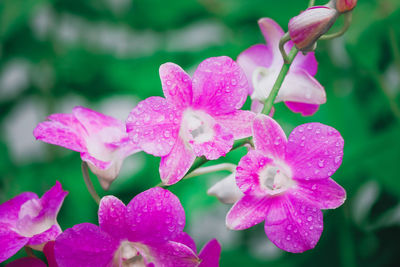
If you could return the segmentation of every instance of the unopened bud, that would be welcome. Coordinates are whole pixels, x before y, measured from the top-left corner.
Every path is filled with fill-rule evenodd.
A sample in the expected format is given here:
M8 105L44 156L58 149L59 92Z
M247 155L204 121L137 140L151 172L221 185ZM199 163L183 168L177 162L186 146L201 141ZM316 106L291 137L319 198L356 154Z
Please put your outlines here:
M336 4L335 6L338 12L343 13L350 11L356 6L357 2L357 0L336 0Z
M315 48L315 44L318 39L330 29L333 24L336 20L339 14L336 10L327 6L317 6L309 8L297 16L291 19L288 26L289 30L289 34L293 42L298 50L305 52L311 51Z

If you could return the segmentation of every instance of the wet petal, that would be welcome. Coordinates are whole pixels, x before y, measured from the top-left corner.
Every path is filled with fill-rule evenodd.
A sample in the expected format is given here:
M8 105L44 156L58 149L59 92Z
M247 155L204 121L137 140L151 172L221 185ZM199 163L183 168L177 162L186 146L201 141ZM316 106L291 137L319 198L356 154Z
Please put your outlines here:
M217 267L219 266L219 262L221 251L221 246L217 240L213 239L214 240L211 240L204 246L199 254L199 257L201 260L199 267Z
M270 156L276 159L284 159L287 142L286 136L284 132L280 126L275 120L268 116L260 114L255 119L253 123L253 130L254 144L256 149L262 151L266 156Z
M173 239L182 232L185 224L185 214L182 206L178 198L172 193L167 190L157 187L150 189L135 196L127 206L126 222L130 231L129 240L133 242L154 243L164 242Z
M233 134L219 124L214 124L213 129L213 136L211 140L203 142L201 141L196 141L196 139L188 140L196 156L200 157L201 156L205 156L209 160L213 160L217 159L222 156L225 156L231 149L233 145L234 141Z
M57 261L60 266L73 266L77 267L96 266L108 266L112 261L115 253L119 246L119 242L103 231L98 226L88 223L75 225L75 226L64 231L57 239L54 247L54 251Z
M173 240L170 241L174 241L178 243L181 243L187 246L193 250L195 253L197 250L196 245L194 241L190 236L190 235L184 232L180 232Z
M131 112L127 120L127 131L133 143L137 144L147 153L157 156L164 156L169 154L177 138L178 134L181 117L180 112L174 109L174 108L166 99L159 97L150 97L145 100L140 102Z
M105 128L111 127L112 128L118 128L121 132L125 132L125 126L123 122L115 118L103 114L87 108L81 106L77 106L73 108L73 114L86 130L89 136L90 135L97 133Z
M171 241L165 243L148 245L146 249L142 249L138 247L140 254L144 257L147 264L154 264L154 266L167 267L197 267L200 261L195 252L187 246L183 244Z
M83 136L74 129L56 121L46 121L38 124L34 130L33 134L35 138L44 142L64 147L75 151L82 152L86 151L86 146L84 141Z
M314 181L299 181L297 186L298 190L297 192L304 198L308 199L314 205L320 209L334 209L342 205L346 199L346 191L338 184L330 178L325 179Z
M314 52L310 52L305 55L301 54L303 53L298 53L294 60L293 61L290 68L290 71L295 71L299 69L305 70L307 72L312 76L315 76L317 72L318 64L315 57L315 53Z
M222 126L229 132L233 134L235 140L252 136L252 127L253 121L256 115L254 112L242 110L237 110L237 111L227 114L222 115L214 116L215 121Z
M13 256L16 253L28 242L28 238L22 236L11 230L9 225L2 222L0 224L0 262L2 262Z
M189 106L192 102L192 82L190 76L179 66L173 63L166 63L161 65L159 71L162 84L163 91L165 96L168 101L178 107L185 107Z
M226 224L229 229L236 230L241 230L246 229L255 225L265 220L266 213L270 204L269 203L269 198L264 196L245 195L231 208L226 217Z
M38 199L38 197L35 193L29 192L25 192L5 202L0 205L0 221L1 223L5 223L11 225L15 227L15 225L18 219L18 215L21 207L24 203L32 199Z
M339 167L342 161L344 141L339 132L333 128L319 123L308 123L296 127L289 136L289 142L287 148L286 161L291 165L293 172L293 178L301 180L304 179L322 179L330 177Z
M225 56L219 57L209 58L203 61L198 67L193 76L193 103L194 107L198 107L204 109L211 114L218 115L232 112L238 109L240 109L246 100L249 89L248 81L244 73L237 63L230 58Z
M46 258L48 263L48 267L58 267L54 253L54 249L55 241L48 241L44 247L43 252Z
M289 195L284 197L273 198L267 213L265 224L265 232L269 239L278 247L286 251L294 253L300 253L315 247L319 239L323 229L323 224L322 213L318 208L303 200L295 198Z
M26 244L37 250L42 251L45 244L50 241L54 241L62 232L62 230L58 224L53 225L47 230L30 238L28 243Z
M265 166L272 163L272 159L265 156L262 152L255 150L250 150L240 161L236 170L236 183L240 190L244 193L250 193L261 196L266 195L265 191L261 188L260 183L260 179L259 174Z
M125 221L126 211L126 207L122 201L117 198L113 196L106 196L101 199L98 212L98 219L100 228L115 238L118 239L124 238L126 235L126 225Z
M161 158L160 167L159 166L160 176L162 180L164 185L170 185L174 184L183 178L192 165L196 157L192 149L189 145L185 145L184 141L179 137L171 151L168 155Z

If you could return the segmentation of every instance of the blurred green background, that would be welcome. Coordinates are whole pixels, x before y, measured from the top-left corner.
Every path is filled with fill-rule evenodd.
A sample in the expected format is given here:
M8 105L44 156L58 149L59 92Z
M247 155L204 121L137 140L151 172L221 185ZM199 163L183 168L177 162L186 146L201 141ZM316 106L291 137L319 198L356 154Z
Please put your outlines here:
M141 100L153 95L163 95L157 71L160 64L170 61L179 64L191 74L201 61L208 57L224 55L236 58L239 53L253 44L264 42L256 21L262 17L272 17L286 30L289 19L306 8L308 0L168 0L0 0L0 203L24 191L33 191L41 195L59 180L69 192L57 220L64 229L83 222L97 223L97 207L86 190L80 171L80 158L78 153L36 141L32 135L33 128L48 115L55 112L70 112L73 106L82 105L125 120L130 110ZM277 104L275 118L288 133L299 124L316 121L332 126L341 132L345 140L345 148L343 164L333 177L347 190L348 198L342 207L324 212L324 231L315 249L296 255L278 250L265 236L262 224L245 231L236 232L225 229L225 216L230 206L220 204L215 198L206 195L207 188L228 173L218 173L181 182L170 188L180 199L186 211L187 221L186 230L194 237L199 248L211 238L217 237L223 246L220 266L400 266L400 51L400 0L360 0L354 12L353 24L344 37L330 41L319 41L316 56L319 63L317 78L326 89L328 100L312 118L290 113L283 104ZM96 187L101 194L113 194L127 203L135 195L159 183L158 165L160 159L139 152L125 160L120 177L106 193L101 190L96 179L92 176ZM218 161L237 163L246 151L241 149ZM340 18L333 30L340 28L342 22ZM11 259L26 255L23 251Z

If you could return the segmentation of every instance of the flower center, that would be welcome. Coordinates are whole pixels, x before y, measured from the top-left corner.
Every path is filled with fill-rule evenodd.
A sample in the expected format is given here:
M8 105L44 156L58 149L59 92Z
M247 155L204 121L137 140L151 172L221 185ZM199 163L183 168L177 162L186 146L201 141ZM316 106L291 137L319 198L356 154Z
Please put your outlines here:
M295 185L294 181L291 177L289 168L277 166L267 166L261 170L259 174L260 184L261 188L265 190L269 195L276 195L284 192L288 189Z
M184 140L191 142L198 143L202 143L207 142L213 139L214 135L214 131L212 128L212 124L213 120L209 115L202 111L198 110L194 111L194 110L189 109L184 112L182 123L182 133Z
M113 160L115 156L115 152L117 151L118 145L114 145L113 143L119 142L123 137L120 130L114 127L107 127L98 132L87 137L86 141L87 149L90 155L97 159L105 162L109 162Z
M265 101L269 95L272 89L274 82L278 76L278 72L274 71L271 70L264 67L258 67L253 71L252 76L252 82L254 89L253 93L252 93L251 97L254 101L254 99L261 101Z
M126 241L122 241L119 248L118 249L114 256L114 263L116 266L131 267L144 267L146 266L144 262L143 258L139 253L132 242Z

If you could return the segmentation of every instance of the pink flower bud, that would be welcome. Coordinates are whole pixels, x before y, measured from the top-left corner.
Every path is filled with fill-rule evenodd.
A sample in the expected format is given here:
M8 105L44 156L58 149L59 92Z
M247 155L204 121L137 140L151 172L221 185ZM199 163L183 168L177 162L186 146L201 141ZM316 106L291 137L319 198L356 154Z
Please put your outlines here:
M350 11L356 6L357 2L357 0L336 0L336 8L338 12L342 13Z
M300 51L310 51L314 49L316 41L318 40L320 36L327 32L336 20L339 14L335 9L325 6L316 6L307 9L299 15L291 19L288 26L289 30L289 34L293 42Z

